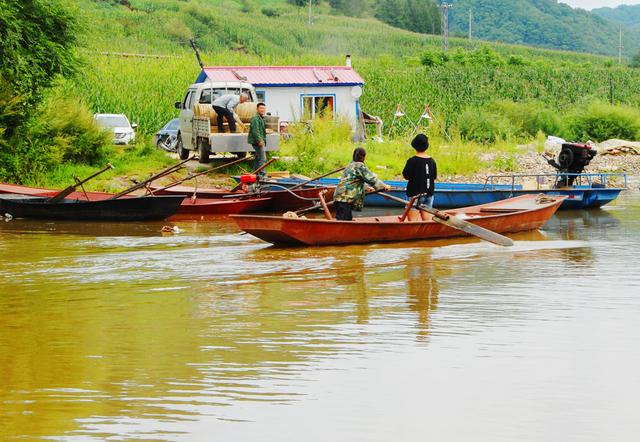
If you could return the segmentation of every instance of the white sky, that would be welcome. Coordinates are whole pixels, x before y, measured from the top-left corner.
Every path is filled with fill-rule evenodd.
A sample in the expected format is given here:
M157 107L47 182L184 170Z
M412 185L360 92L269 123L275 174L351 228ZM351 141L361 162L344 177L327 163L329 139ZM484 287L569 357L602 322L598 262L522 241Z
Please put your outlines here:
M605 7L614 7L618 6L622 4L631 5L640 4L640 0L560 0L561 3L565 3L575 8L580 8L590 10L594 8Z

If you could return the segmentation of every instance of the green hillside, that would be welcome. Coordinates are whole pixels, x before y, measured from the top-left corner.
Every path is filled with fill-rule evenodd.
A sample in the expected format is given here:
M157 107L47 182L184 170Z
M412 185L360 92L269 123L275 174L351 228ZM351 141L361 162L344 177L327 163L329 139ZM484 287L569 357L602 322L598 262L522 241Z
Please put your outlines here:
M451 0L453 7L451 11L452 30L463 35L467 34L469 9L472 11L473 20L472 31L476 38L487 40L529 45L566 50L614 55L618 53L617 37L620 25L609 20L613 17L600 13L593 13L580 9L574 9L555 0L494 0L490 2L482 0ZM628 29L625 33L625 54L629 56L640 50L640 31ZM617 11L621 15L626 14L627 9Z
M621 5L615 8L607 7L594 9L590 12L607 20L625 25L631 27L635 27L640 25L640 5Z

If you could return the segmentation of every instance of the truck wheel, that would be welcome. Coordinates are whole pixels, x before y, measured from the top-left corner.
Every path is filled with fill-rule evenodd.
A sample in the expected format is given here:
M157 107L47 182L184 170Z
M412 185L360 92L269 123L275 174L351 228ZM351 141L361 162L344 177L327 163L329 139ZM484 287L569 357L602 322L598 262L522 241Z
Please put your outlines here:
M178 135L176 148L178 155L181 160L186 160L189 156L189 150L188 150L184 148L182 140L181 135Z
M247 152L235 152L234 155L239 159L245 158L247 156Z
M199 161L200 163L205 164L210 162L210 150L209 145L207 141L202 139L198 139L198 143Z

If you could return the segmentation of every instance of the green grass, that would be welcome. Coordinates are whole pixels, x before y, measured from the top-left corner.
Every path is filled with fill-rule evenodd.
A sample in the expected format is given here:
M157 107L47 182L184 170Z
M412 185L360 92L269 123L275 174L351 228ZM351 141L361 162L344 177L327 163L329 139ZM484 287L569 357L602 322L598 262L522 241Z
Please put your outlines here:
M152 147L148 141L120 149L108 160L115 168L106 172L91 180L84 186L86 190L92 190L112 192L117 192L134 184L133 180L141 181L149 177L152 173L163 169L177 162L159 150ZM36 181L27 182L24 184L52 188L64 188L74 183L74 177L85 178L103 168L105 166L93 166L78 164L63 164L41 177ZM127 179L121 177L129 177Z

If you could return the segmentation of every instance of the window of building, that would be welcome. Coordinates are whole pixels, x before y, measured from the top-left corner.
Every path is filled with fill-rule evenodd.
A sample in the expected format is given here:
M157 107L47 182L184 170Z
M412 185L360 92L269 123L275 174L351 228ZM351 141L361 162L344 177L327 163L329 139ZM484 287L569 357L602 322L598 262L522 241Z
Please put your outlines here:
M302 96L302 109L303 119L312 119L318 116L329 117L334 117L335 111L335 95L328 95L326 96Z

